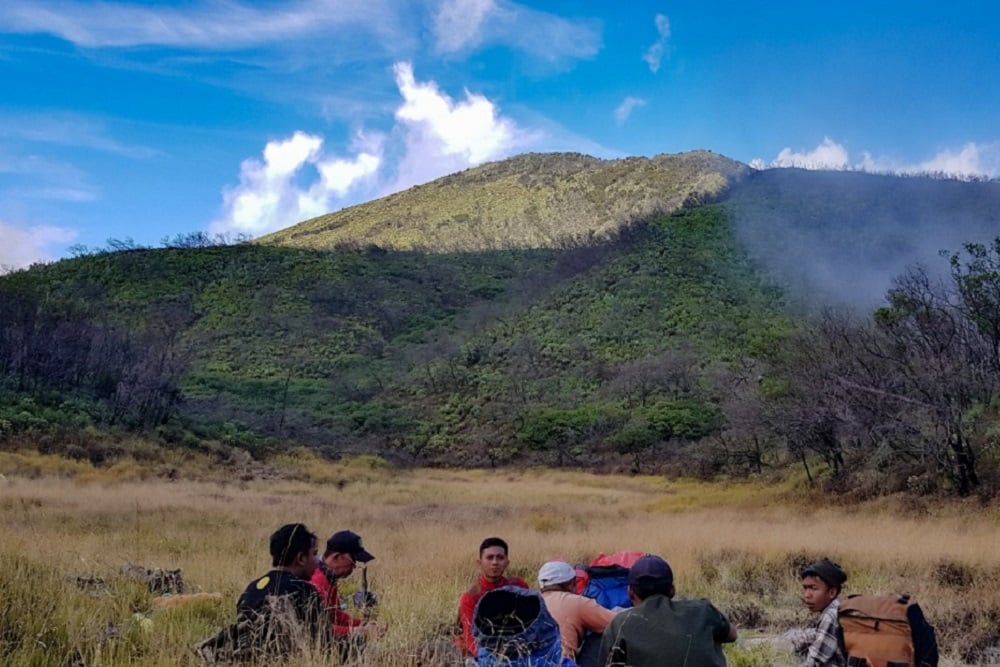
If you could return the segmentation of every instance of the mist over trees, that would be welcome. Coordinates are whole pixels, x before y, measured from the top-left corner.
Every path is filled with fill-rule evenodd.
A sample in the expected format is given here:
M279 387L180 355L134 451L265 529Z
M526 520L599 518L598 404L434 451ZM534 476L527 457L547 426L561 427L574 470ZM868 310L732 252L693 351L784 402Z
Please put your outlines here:
M963 252L951 255L949 278L934 278L922 267L913 268L897 277L885 300L889 303L866 318L847 310L827 310L808 319L788 341L782 356L751 385L744 376L722 403L727 425L716 437L726 461L758 471L767 451L779 449L800 463L811 480L810 460L820 459L832 473L830 487L875 493L897 491L928 493L947 487L962 496L975 492L995 496L1000 482L1000 429L997 424L1000 330L1000 237L990 245L967 244Z
M1000 182L974 182L915 176L905 177L854 172L820 172L797 169L773 169L756 172L733 185L727 201L737 236L768 274L787 289L791 304L800 311L817 312L828 306L846 306L862 314L882 305L893 280L915 264L924 264L935 278L947 277L948 266L939 259L942 252L950 253L968 243L990 243L1000 228Z

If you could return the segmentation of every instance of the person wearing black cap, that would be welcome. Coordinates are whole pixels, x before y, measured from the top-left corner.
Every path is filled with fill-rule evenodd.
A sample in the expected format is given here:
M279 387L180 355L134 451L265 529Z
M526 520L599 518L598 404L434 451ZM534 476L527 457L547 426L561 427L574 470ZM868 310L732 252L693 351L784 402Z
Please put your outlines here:
M333 634L341 647L341 652L346 654L360 649L366 639L381 636L384 632L384 626L376 620L358 618L350 615L343 610L338 592L338 581L351 575L358 564L363 567L375 557L363 547L361 536L351 531L345 530L334 533L327 541L323 556L312 575L311 582L318 592L328 611Z
M637 560L630 569L628 594L635 606L619 613L611 622L604 633L601 646L601 665L608 667L725 667L726 663L721 648L722 643L736 641L737 632L724 616L706 599L691 600L674 599L673 573L668 563L658 556L646 555Z
M806 637L808 643L804 667L844 667L847 663L842 631L839 624L838 613L840 602L839 596L843 586L847 579L847 575L839 565L827 559L823 559L801 569L800 576L803 592L802 600L810 611L820 614L815 629L810 631Z

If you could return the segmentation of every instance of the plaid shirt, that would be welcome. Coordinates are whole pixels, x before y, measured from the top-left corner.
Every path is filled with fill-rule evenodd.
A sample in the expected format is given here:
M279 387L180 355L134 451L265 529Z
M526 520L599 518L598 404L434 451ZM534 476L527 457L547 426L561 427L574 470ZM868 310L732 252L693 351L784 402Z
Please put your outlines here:
M815 638L808 649L806 660L803 667L845 667L847 663L843 647L842 632L838 619L838 612L840 604L839 598L832 601L822 612L817 623Z

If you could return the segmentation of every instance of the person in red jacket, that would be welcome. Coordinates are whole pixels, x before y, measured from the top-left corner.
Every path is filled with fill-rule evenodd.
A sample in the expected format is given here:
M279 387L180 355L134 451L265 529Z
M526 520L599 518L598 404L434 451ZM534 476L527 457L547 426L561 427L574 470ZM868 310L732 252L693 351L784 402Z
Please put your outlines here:
M521 577L504 577L505 572L509 564L508 545L504 540L498 537L488 537L479 546L479 559L480 575L476 584L460 596L459 604L459 622L461 626L462 636L455 639L456 646L467 656L476 657L478 648L471 631L476 604L485 593L504 586L529 587Z
M365 640L381 636L384 632L384 627L379 621L362 619L352 616L344 611L338 593L338 581L347 577L353 572L358 563L363 567L375 557L362 546L361 537L352 531L345 530L333 534L327 541L323 557L318 563L310 581L319 593L328 612L332 631L344 659L350 654L362 650Z

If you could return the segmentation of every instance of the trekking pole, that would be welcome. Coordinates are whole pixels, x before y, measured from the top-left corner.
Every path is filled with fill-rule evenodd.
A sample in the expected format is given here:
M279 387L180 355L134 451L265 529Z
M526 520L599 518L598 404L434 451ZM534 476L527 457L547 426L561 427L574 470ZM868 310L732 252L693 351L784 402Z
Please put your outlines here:
M361 568L361 578L362 598L364 603L363 612L363 616L364 620L369 620L371 616L371 606L369 596L369 589L367 573L367 566Z

